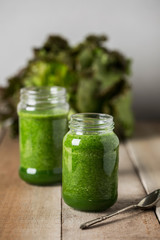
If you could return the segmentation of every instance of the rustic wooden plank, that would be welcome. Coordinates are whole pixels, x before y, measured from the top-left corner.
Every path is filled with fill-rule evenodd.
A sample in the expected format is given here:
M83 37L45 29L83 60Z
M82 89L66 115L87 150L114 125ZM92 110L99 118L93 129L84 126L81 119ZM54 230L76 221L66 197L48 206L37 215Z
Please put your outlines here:
M130 156L136 168L144 187L147 193L149 193L155 190L156 189L160 189L160 123L137 123L136 128L135 136L132 140L127 141L126 146L128 150ZM156 209L156 214L160 222L160 209L159 205Z
M6 135L0 146L0 213L0 240L14 240L12 239L20 240L36 239L40 240L42 239L48 240L53 239L57 240L61 239L61 186L46 187L42 187L34 186L27 184L21 180L18 175L19 158L18 143L18 139L14 140L11 140L8 135Z
M126 212L111 219L103 223L99 224L99 226L84 230L79 229L80 224L92 219L100 216L105 213L85 213L75 210L69 207L62 200L62 239L65 240L77 239L75 240L90 239L94 240L101 239L111 239L115 240L130 239L134 240L141 239L160 239L160 231L158 222L153 211L148 211L134 210ZM141 199L145 194L143 187L137 175L134 170L133 165L130 160L125 147L121 144L120 151L120 156L119 179L119 196L118 201L112 208L105 212L106 213L112 213L112 212L127 206L135 203Z
M54 239L56 240L61 239L61 205L61 191L60 187L37 187L26 184L19 179L17 172L19 163L18 162L18 140L11 141L7 136L0 146L0 230L0 239L17 239L15 240L24 239ZM63 206L62 221L63 221L62 230L62 239L77 239L128 239L160 239L159 225L152 211L143 212L139 211L130 211L111 219L97 227L83 231L79 229L79 225L84 222L101 215L103 213L87 213L75 211L62 202ZM135 173L123 144L120 149L120 164L119 187L119 198L117 203L105 213L109 213L136 202L145 195L142 185Z

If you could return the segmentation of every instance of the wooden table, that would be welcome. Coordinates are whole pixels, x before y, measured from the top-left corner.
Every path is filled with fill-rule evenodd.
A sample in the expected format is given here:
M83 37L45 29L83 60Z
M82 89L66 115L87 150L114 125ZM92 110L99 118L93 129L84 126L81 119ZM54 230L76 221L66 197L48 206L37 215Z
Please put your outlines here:
M135 210L131 210L115 217L88 230L82 230L79 228L80 224L93 218L100 216L104 213L88 213L77 211L67 206L63 201L61 195L61 186L43 187L29 185L21 180L18 175L19 160L18 139L12 140L6 133L0 143L0 240L57 240L61 239L66 240L101 240L105 239L112 240L125 239L129 240L148 239L160 239L160 227L158 219L159 215L159 208L157 208L156 213L152 210L147 211ZM146 192L150 192L160 187L160 124L140 123L136 127L136 133L134 138L120 145L119 187L119 197L117 203L105 213L109 213L135 203L145 196Z

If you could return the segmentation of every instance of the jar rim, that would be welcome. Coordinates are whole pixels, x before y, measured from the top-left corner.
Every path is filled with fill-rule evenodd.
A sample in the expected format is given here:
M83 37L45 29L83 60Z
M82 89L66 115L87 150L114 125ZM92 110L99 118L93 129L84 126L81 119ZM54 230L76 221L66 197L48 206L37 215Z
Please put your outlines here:
M85 117L85 119L95 119L102 120L110 122L114 121L113 120L113 116L109 115L110 114L100 113L75 113L77 114L73 114L71 117L71 119L74 119L78 121L83 121Z
M67 104L67 97L66 90L64 87L54 86L48 87L50 86L44 86L36 87L35 86L31 87L21 88L20 93L20 106L24 106L28 108L27 109L32 111L33 107L37 109L43 109L55 107L62 105Z
M50 95L55 94L55 95L59 94L63 94L62 95L66 94L66 89L64 87L56 86L41 86L35 87L37 86L31 86L33 87L29 87L21 88L20 92L22 93L20 94L29 94L31 97L32 95L35 96L33 95L40 96L46 95L48 94L52 94Z
M76 131L95 131L110 130L112 131L114 129L114 125L113 116L109 115L110 114L100 113L79 113L71 115L71 119L69 125L70 125L70 129Z

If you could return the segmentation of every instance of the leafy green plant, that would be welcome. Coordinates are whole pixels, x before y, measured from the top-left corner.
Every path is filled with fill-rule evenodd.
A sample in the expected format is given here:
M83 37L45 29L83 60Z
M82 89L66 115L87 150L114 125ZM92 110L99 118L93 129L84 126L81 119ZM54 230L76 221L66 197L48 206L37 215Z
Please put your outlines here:
M8 79L8 86L0 89L0 122L10 117L13 121L12 128L13 135L17 134L18 128L18 119L16 111L17 104L19 100L19 92L20 88L30 86L63 86L67 89L69 97L69 101L71 108L71 112L101 112L110 114L114 116L116 131L120 137L128 137L132 135L134 122L131 107L131 88L127 78L130 74L130 69L131 61L123 56L120 52L109 50L104 44L107 39L106 36L89 35L83 42L75 46L70 46L67 40L59 36L53 36L55 35L49 37L42 47L33 50L34 54L33 58L28 62L25 68L24 68L14 76Z

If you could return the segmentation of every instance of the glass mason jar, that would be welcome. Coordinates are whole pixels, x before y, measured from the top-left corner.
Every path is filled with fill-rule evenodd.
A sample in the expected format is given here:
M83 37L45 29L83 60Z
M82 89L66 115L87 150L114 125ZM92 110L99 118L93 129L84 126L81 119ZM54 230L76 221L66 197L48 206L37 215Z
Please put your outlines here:
M118 160L119 142L118 138L113 131L114 127L113 117L107 114L89 113L83 113L81 114L75 114L71 116L70 127L70 131L65 136L63 140L63 157L62 164L63 168L62 179L62 193L64 201L70 206L76 209L84 211L102 211L110 207L116 202L117 198L118 172Z
M45 185L54 183L61 182L62 172L62 140L68 129L67 124L67 118L69 106L66 100L66 90L61 87L32 87L21 89L20 94L20 101L18 105L19 124L20 142L20 166L19 173L21 178L25 181L29 183L40 185Z

